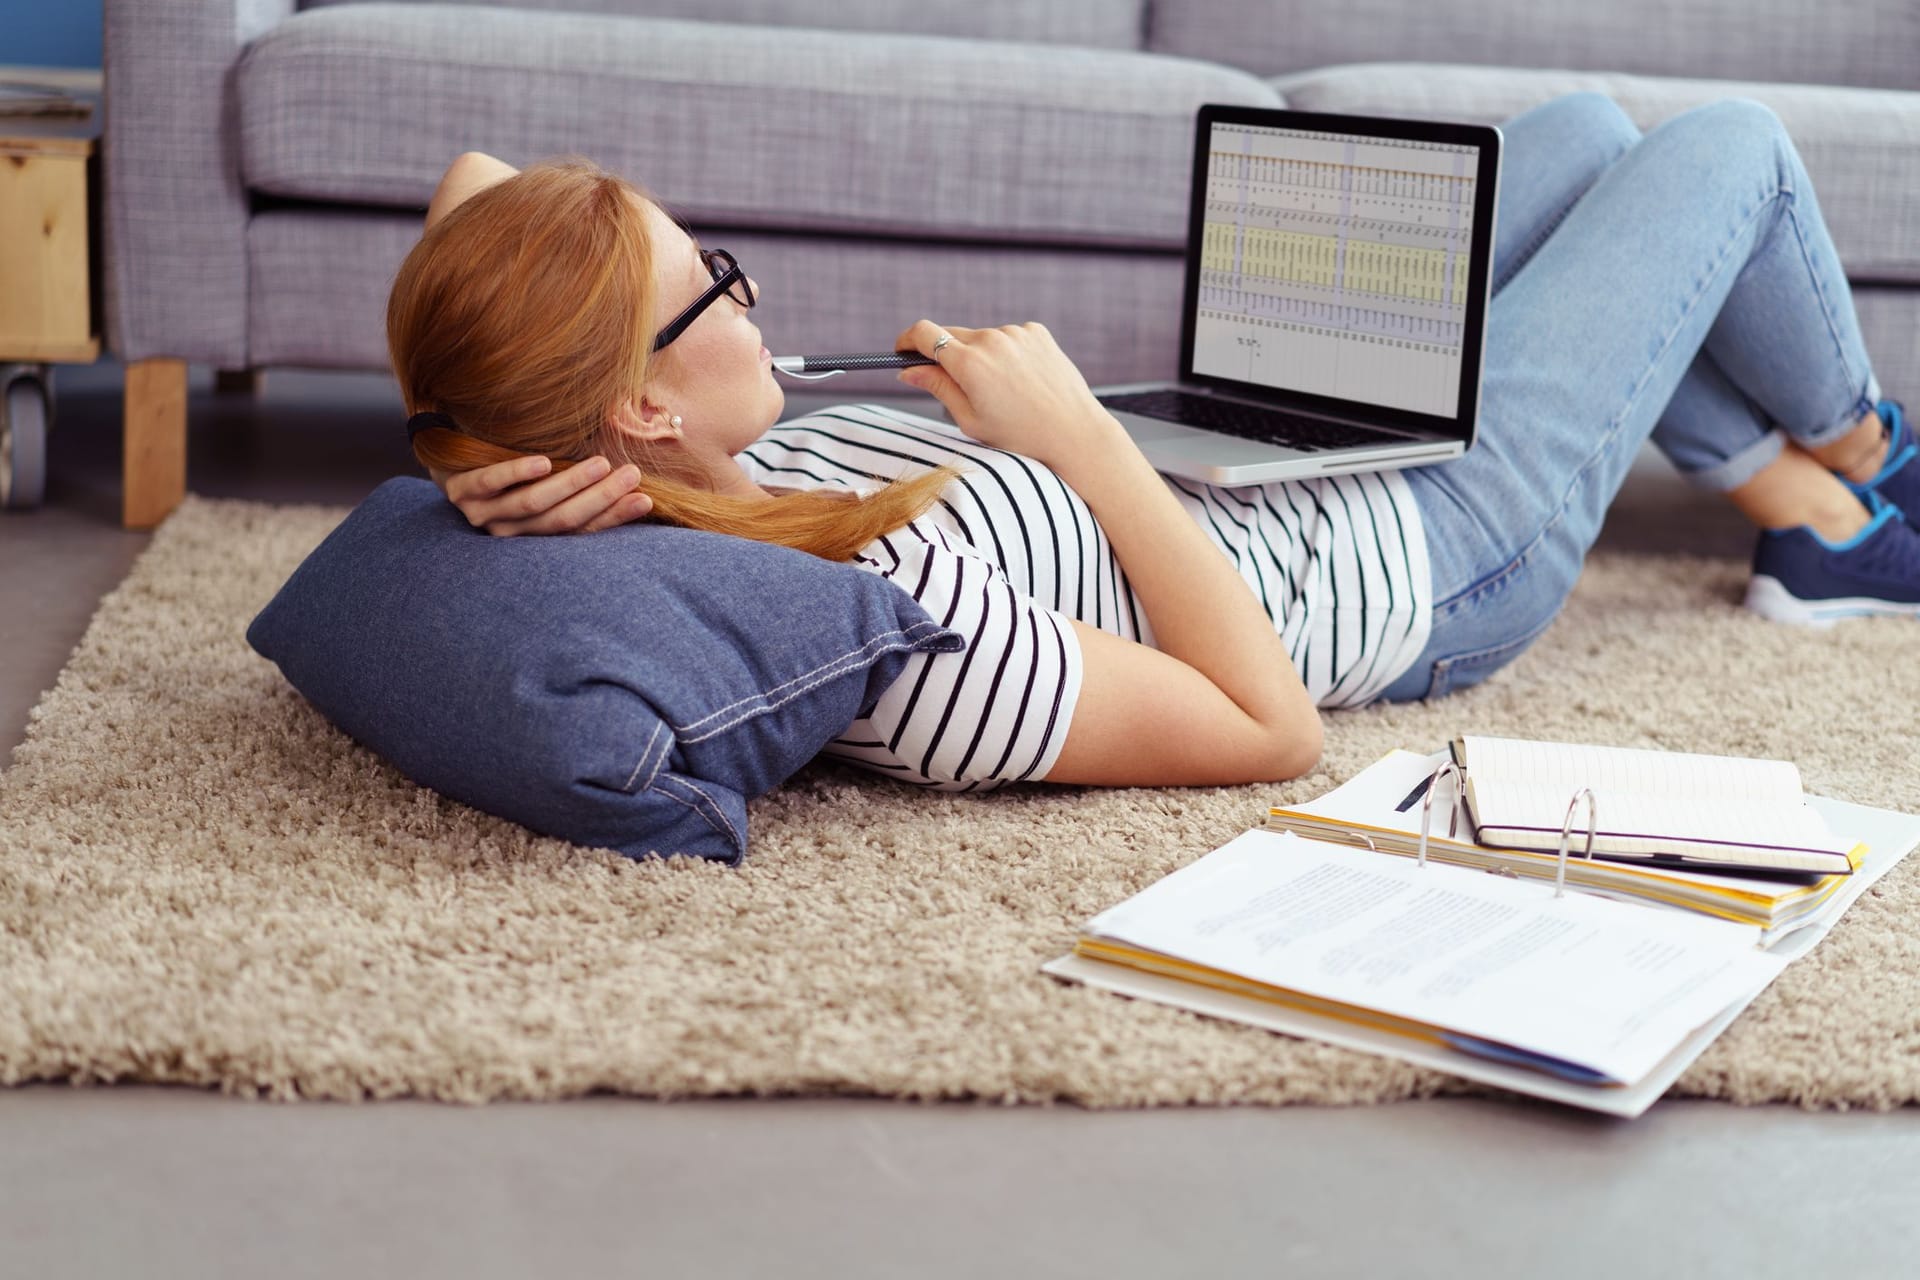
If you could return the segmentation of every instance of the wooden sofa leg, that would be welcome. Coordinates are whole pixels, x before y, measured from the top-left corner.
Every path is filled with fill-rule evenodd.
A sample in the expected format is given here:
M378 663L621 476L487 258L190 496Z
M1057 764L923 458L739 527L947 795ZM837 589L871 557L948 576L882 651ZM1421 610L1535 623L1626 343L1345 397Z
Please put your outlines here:
M218 369L215 374L214 391L218 394L244 394L248 396L256 396L260 393L262 370L258 368Z
M185 494L186 450L187 361L175 359L146 359L126 365L123 416L123 526L129 529L153 528L178 506Z

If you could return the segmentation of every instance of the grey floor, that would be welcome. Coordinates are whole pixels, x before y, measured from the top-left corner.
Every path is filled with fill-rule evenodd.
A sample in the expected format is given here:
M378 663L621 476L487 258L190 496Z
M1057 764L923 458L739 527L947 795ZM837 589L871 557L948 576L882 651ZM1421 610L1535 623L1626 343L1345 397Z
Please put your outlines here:
M1920 1275L1920 1112L1831 1114L1672 1101L1622 1123L1519 1099L1452 1100L1355 1109L1197 1109L1115 1113L838 1099L659 1103L618 1097L467 1108L406 1101L361 1105L251 1103L189 1088L34 1085L0 1090L0 1277L410 1274L483 1277L610 1268L718 1276L1229 1275L1902 1276ZM148 541L118 528L120 370L109 362L58 369L47 503L34 513L0 513L0 753L10 754L97 605ZM189 487L210 496L350 504L409 463L395 393L385 376L270 370L259 398L214 395L211 370L192 369ZM1751 539L1726 509L1697 502L1650 452L1636 467L1603 542L1743 556Z

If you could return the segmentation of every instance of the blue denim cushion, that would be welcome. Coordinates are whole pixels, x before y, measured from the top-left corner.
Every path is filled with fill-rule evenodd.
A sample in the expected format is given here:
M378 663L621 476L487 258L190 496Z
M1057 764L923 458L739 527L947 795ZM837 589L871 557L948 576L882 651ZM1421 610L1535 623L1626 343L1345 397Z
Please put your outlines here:
M658 524L630 525L586 536L495 538L472 528L430 481L398 477L381 485L319 545L249 626L247 641L337 726L424 786L541 832L632 856L686 852L734 864L746 851L746 800L780 784L875 703L914 652L964 649L962 637L937 625L908 593L884 578L783 547Z

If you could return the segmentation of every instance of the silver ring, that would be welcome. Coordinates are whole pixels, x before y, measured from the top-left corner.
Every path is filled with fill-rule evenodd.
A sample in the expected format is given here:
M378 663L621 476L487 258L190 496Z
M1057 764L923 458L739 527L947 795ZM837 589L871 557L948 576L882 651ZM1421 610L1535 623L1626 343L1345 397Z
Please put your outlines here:
M950 334L942 332L933 345L931 352L932 358L937 362L941 350L952 341Z

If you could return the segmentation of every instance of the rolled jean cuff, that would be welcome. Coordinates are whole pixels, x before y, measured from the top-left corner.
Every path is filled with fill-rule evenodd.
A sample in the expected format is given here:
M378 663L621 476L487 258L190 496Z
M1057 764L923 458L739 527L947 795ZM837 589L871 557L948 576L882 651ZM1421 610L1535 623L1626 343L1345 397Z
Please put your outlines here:
M1875 374L1870 369L1866 387L1861 397L1837 420L1826 428L1796 439L1803 447L1816 448L1829 444L1848 435L1867 413L1876 409L1882 397L1881 389Z
M1745 448L1714 466L1694 471L1682 470L1681 474L1692 485L1706 491L1725 493L1744 485L1781 455L1786 442L1786 433L1776 428L1767 432Z

